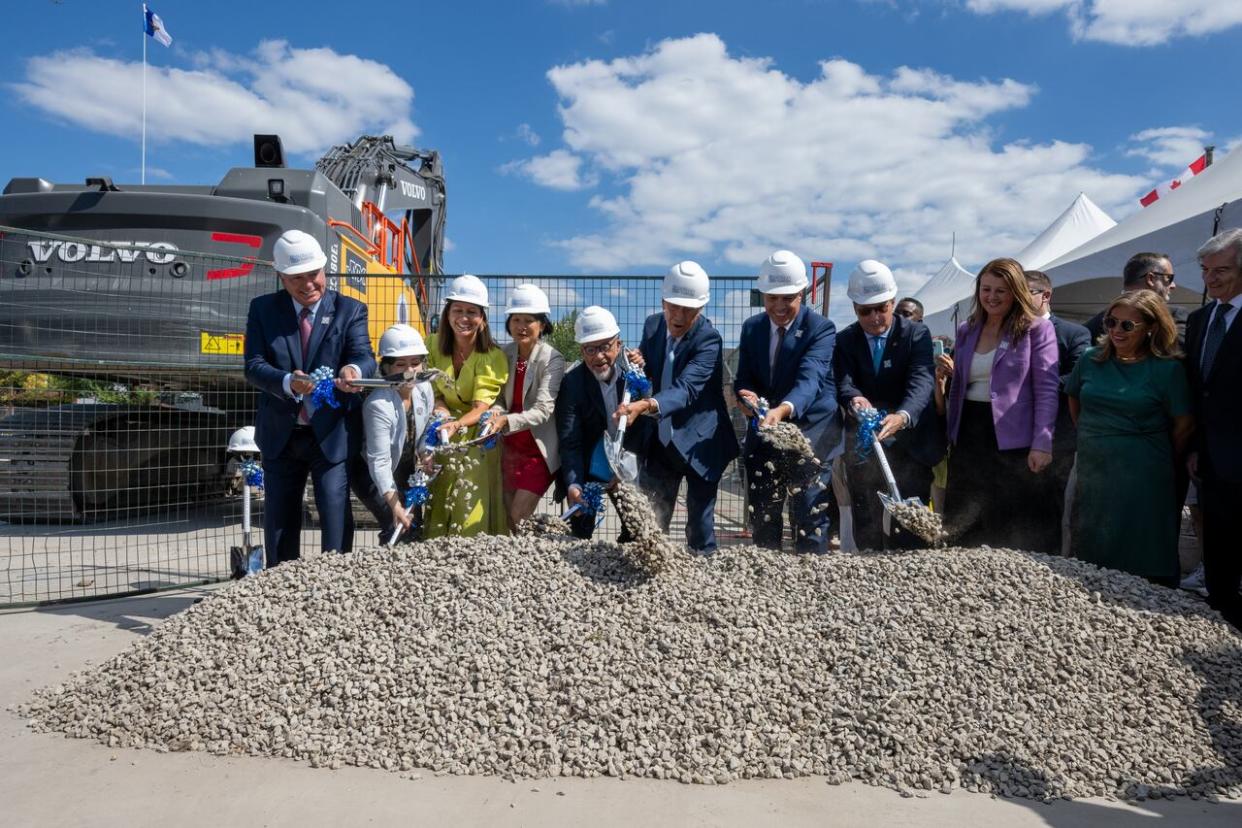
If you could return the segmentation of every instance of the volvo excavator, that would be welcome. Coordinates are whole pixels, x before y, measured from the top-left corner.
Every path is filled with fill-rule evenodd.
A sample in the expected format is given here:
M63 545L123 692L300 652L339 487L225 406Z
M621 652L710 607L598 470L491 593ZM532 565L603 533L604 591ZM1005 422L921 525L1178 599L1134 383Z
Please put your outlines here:
M0 369L24 377L87 377L125 391L123 402L39 400L37 393L12 397L0 422L0 520L12 522L95 522L210 497L225 485L224 446L232 430L251 421L255 391L244 383L241 356L247 309L252 297L278 289L279 281L270 264L272 246L283 231L296 228L317 236L328 255L329 286L368 305L372 344L389 325L402 321L424 330L431 282L441 273L447 198L440 154L397 144L391 137L364 136L328 151L311 169L288 168L278 135L255 135L253 166L233 168L215 185L116 185L107 177L88 178L83 184L59 184L40 178L13 178L0 195Z

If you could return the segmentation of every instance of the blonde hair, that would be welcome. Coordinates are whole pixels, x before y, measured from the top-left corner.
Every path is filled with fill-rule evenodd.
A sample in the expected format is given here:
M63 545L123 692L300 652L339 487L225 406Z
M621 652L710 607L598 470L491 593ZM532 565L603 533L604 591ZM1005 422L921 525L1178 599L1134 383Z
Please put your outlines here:
M1137 310L1149 330L1143 341L1143 347L1154 356L1161 359L1179 359L1184 356L1178 345L1176 325L1164 299L1153 291L1147 289L1124 293L1112 301L1105 313L1105 319L1111 316L1114 308L1125 307ZM1092 357L1099 363L1108 362L1115 354L1115 348L1107 332L1102 338L1098 352Z
M1002 279L1014 297L1014 302L1002 323L1002 329L1011 342L1016 342L1026 335L1034 321L1040 314L1032 298L1029 286L1022 265L1012 258L999 258L986 263L977 275L971 310L968 320L970 327L982 327L988 317L979 300L982 276L991 275Z

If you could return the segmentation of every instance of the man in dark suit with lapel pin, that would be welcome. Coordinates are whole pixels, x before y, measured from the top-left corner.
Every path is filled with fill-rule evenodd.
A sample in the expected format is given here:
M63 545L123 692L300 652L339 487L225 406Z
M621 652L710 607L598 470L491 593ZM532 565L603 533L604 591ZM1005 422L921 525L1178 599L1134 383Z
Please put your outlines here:
M627 432L627 444L641 457L640 486L649 493L659 522L667 533L681 480L686 479L687 541L690 550L709 555L718 548L714 528L714 509L721 476L727 466L739 453L723 395L722 337L701 311L709 299L709 275L694 261L684 261L671 267L662 284L662 312L648 316L635 361L643 365L654 387L651 397L632 402L617 412L634 423Z
M620 403L624 390L624 375L616 365L622 349L619 326L611 312L599 306L591 306L584 309L575 319L575 339L581 348L582 360L565 374L558 393L555 410L560 457L560 466L556 499L566 499L570 506L581 504L583 489L589 482L612 483L615 476L604 453L603 440L614 438L618 429L618 420L613 416ZM598 517L579 510L570 517L570 525L574 535L582 539L590 539Z
M857 443L858 412L869 408L887 412L877 433L903 497L929 498L934 466L944 454L944 441L932 406L934 368L931 335L924 325L895 314L896 281L888 267L875 260L863 260L850 276L847 293L858 319L838 333L833 360L838 402L847 413L846 463L854 540L859 549L919 546L918 540L893 523L888 534L884 530L884 511L876 493L888 489L877 460L867 450L860 461Z
M1203 520L1203 564L1209 603L1237 628L1242 629L1242 601L1238 595L1242 577L1242 552L1237 525L1237 510L1242 501L1242 322L1238 320L1242 299L1242 229L1230 229L1215 235L1197 251L1209 303L1189 315L1186 331L1186 363L1198 429L1188 464L1191 476L1196 479Z
M1044 481L1049 487L1049 497L1055 502L1058 521L1056 537L1046 537L1038 551L1050 554L1070 551L1062 548L1061 538L1068 529L1066 522L1066 493L1077 449L1076 428L1069 411L1068 399L1063 390L1065 384L1079 359L1091 345L1091 333L1086 327L1063 319L1052 313L1053 286L1050 277L1041 271L1028 270L1024 272L1029 290L1040 314L1053 324L1056 336L1059 363L1058 370L1061 390L1058 403L1058 412L1053 439L1052 462Z
M352 549L353 520L349 502L348 456L361 450L360 401L348 381L371 376L376 366L368 331L366 305L326 289L325 256L317 240L301 230L287 230L273 246L274 265L284 289L253 299L249 306L244 351L246 380L260 390L256 416L256 440L262 453L265 489L264 528L268 567L299 557L304 494L307 476L311 477L321 524L321 549L348 552ZM314 404L309 373L320 366L330 367L336 376L335 387L344 397L339 408Z
M738 347L738 368L734 383L735 392L746 410L755 411L759 398L765 398L771 406L761 427L787 420L797 426L809 440L823 469L804 487L793 493L778 489L767 466L772 457L770 449L753 429L747 435L745 451L752 536L756 546L780 549L785 525L783 511L788 496L795 552L823 553L828 551L831 463L841 450L841 431L832 367L835 327L831 321L801 303L808 284L804 262L792 252L783 250L774 253L762 264L756 286L763 297L765 311L744 321Z

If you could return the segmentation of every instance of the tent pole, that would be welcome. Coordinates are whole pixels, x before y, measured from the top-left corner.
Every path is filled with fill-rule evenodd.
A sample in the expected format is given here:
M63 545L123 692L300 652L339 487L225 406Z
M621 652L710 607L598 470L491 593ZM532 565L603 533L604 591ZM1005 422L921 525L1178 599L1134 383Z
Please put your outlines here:
M1205 160L1205 168L1211 166L1214 160L1214 155L1215 145L1211 146L1207 146L1204 148Z

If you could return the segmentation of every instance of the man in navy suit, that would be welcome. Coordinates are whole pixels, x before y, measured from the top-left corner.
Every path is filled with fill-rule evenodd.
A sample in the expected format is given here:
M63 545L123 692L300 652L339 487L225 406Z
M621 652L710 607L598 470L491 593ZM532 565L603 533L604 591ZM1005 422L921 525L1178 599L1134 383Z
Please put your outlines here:
M690 260L671 267L662 285L662 312L648 316L636 358L644 367L653 385L653 395L618 409L617 416L627 416L633 424L627 434L627 443L641 458L640 485L650 494L658 521L667 533L681 480L686 479L687 541L690 550L710 556L717 547L714 525L714 509L721 477L726 466L738 455L738 447L724 401L722 337L701 311L709 300L709 277L702 267ZM636 421L638 415L651 415Z
M368 332L366 305L327 289L324 268L326 258L317 240L300 230L286 231L273 247L274 263L284 290L255 298L249 305L244 351L246 380L260 390L256 418L256 440L262 453L265 486L264 531L268 567L298 558L306 478L311 477L322 528L321 549L348 552L352 549L353 520L349 502L348 455L361 450L361 426L356 388L348 381L370 376L376 367ZM335 388L345 397L338 408L312 402L313 383L308 374L320 366L328 366L336 377Z
M1242 501L1242 323L1238 319L1242 300L1242 228L1220 232L1199 249L1198 256L1208 297L1213 301L1189 315L1186 331L1186 365L1198 429L1188 465L1191 476L1196 479L1203 519L1203 564L1209 603L1237 628L1242 629L1242 599L1238 596L1242 577L1242 548L1239 544L1236 517L1238 506Z
M571 507L580 504L584 487L590 482L611 484L615 476L604 453L602 440L615 437L619 425L613 414L619 405L624 389L624 377L616 365L621 352L620 330L613 315L601 306L591 306L584 309L575 319L575 339L581 347L582 361L566 373L558 393L555 410L561 464L556 499L564 497ZM598 517L580 510L570 517L571 530L577 538L590 539Z
M765 310L742 323L734 389L741 403L753 413L761 397L771 406L760 428L786 420L796 425L811 443L822 468L807 485L792 493L778 487L767 467L773 455L769 446L753 429L747 435L745 453L753 539L756 545L779 550L784 532L784 506L788 498L796 552L824 553L828 551L831 463L841 450L841 431L832 367L835 327L832 322L802 304L802 296L808 284L804 262L793 253L783 250L774 252L763 264L756 285L763 298Z
M848 428L846 464L854 539L859 549L908 548L923 545L893 522L887 535L884 531L884 513L876 492L888 490L883 474L870 448L860 453L856 444L859 411L871 409L887 412L877 432L902 496L929 498L934 466L944 454L944 438L931 405L934 383L934 367L931 334L923 324L895 314L896 283L889 268L876 260L862 260L849 278L848 291L857 319L838 334L833 359L838 401L855 427Z
M1068 399L1063 390L1059 394L1058 413L1053 440L1053 459L1048 473L1043 480L1049 487L1049 497L1055 502L1058 524L1056 537L1046 536L1036 551L1054 555L1061 550L1061 536L1065 521L1066 490L1076 454L1076 427L1069 412ZM1052 313L1051 307L1053 288L1050 277L1041 271L1024 271L1026 280L1033 299L1041 315L1053 324L1058 348L1060 385L1062 389L1079 359L1091 345L1091 333L1086 327L1060 318Z

